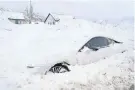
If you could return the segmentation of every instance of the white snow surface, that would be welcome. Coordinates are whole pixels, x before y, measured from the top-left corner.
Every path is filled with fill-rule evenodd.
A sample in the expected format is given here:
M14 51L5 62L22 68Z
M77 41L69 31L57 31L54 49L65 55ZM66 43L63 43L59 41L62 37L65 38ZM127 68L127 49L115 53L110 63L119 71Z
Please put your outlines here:
M43 23L38 24L34 24L16 25L11 23L7 20L0 16L0 25L1 23L0 30L0 90L129 90L130 86L134 83L134 36L134 30L132 25L122 22L122 24L115 26L111 24L102 25L97 23L90 22L83 20L79 19L75 19L62 22L56 25L47 25ZM107 48L94 52L86 49L81 53L77 53L78 49L91 38L95 36L104 36L123 42L123 44L119 45L113 45ZM71 64L70 68L71 72L69 72L58 74L50 74L44 75L45 71L49 69L52 65L61 61L66 61ZM29 65L35 66L35 68L29 69L26 67Z

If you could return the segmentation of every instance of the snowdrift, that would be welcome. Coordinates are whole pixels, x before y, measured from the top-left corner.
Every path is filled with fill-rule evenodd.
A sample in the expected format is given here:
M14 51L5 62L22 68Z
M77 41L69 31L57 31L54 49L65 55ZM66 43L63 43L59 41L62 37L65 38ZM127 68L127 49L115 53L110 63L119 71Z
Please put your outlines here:
M133 35L133 28L124 27L120 28L119 26L115 27L111 24L103 25L79 19L69 20L68 22L60 23L56 25L52 26L41 23L40 24L16 25L9 23L6 19L1 19L0 22L1 25L0 30L0 62L1 60L0 67L0 89L3 90L45 90L124 90L122 89L128 90L133 83L134 77L133 78L134 73L133 66L134 62L134 58L133 54L134 50L133 44L134 40ZM109 47L105 49L101 49L101 50L97 52L93 52L86 50L82 53L76 53L81 46L94 36L104 36L116 40L120 41L124 43L123 45L118 45ZM53 74L43 75L44 72L54 64L61 61L66 61L72 64L70 68L72 72L61 74ZM27 65L32 65L37 68L31 69L27 69ZM124 50L126 52L121 52Z

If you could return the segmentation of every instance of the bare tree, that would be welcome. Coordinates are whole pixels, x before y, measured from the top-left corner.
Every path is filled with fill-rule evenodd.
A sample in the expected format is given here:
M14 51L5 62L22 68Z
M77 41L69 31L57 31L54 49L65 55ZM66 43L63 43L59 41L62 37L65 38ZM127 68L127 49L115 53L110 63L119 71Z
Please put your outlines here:
M33 8L33 6L31 0L29 2L29 7L28 5L24 11L24 14L25 18L29 23L30 25L32 21L36 21L34 22L38 21L40 22L44 21L45 17L38 14L39 13L34 13Z
M33 13L34 15L33 11L33 7L31 3L31 0L29 2L29 7L28 5L24 11L24 14L25 18L29 23L30 24L31 24L33 17Z
M26 7L26 8L23 13L24 13L24 16L27 21L29 20L29 14L28 7Z
M33 7L31 3L31 0L30 0L30 4L29 17L29 21L30 25L33 17Z

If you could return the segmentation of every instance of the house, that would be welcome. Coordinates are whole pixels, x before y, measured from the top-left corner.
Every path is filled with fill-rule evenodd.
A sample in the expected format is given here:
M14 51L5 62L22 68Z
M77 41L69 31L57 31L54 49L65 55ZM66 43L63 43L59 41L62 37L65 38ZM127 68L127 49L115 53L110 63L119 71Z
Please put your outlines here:
M62 22L65 21L63 22L68 21L74 19L74 17L69 15L62 14L50 13L52 14L49 13L46 18L44 22L44 23L52 25L54 25L59 22Z
M8 18L8 20L15 24L26 24L27 22L24 17L23 13L12 13Z
M54 25L58 22L59 22L60 19L57 17L55 16L57 15L53 15L49 13L44 22L45 23L50 25Z

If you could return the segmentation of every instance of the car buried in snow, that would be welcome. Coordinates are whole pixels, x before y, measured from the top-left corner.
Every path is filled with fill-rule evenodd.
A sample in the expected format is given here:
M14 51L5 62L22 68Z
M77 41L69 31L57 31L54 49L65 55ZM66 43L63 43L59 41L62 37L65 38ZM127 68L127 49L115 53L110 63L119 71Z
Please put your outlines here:
M117 41L113 39L101 36L97 36L92 38L83 45L82 46L77 52L77 53L81 53L86 46L91 52L96 52L101 49L104 49L111 46L112 45L118 44L122 44L122 42ZM70 65L70 64L64 61L62 62L56 63L56 64L52 66L49 70L45 72L45 76L48 72L57 73L63 73L68 72L71 70L68 68Z
M97 36L92 38L82 45L82 47L78 49L78 52L77 50L74 60L76 59L77 60L78 60L77 64L80 64L81 61L81 65L83 65L91 63L97 61L102 58L104 58L110 55L107 53L109 53L112 51L109 49L109 50L106 48L110 48L113 46L118 45L122 45L123 43L124 42L120 42L110 38L102 36ZM45 75L49 73L61 73L70 72L71 70L70 71L69 66L73 64L74 63L69 63L70 61L69 62L63 61L61 62L60 62L52 64L52 66L50 66L50 68L44 73ZM85 55L87 55L87 52L86 54L84 49L86 48L88 49L90 53L88 53L88 57ZM81 57L77 57L77 56L77 54L79 54L83 54L85 58L82 58L82 55ZM120 52L123 52L121 53L125 52L125 49L121 49L121 50L118 51ZM36 66L27 66L27 68L33 68ZM117 51L118 48L115 48L116 50ZM110 54L111 56L112 54L112 53ZM115 52L117 53L119 52L117 52ZM114 52L113 54L115 54ZM83 60L83 64L82 62ZM89 62L90 61L92 62Z

